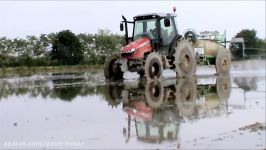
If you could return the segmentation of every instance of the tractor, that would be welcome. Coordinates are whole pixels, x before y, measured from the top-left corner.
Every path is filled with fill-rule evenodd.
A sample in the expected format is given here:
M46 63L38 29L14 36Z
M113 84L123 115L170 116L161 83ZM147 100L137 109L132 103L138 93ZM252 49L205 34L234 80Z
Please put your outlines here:
M146 77L147 80L162 78L163 70L166 69L170 69L176 72L177 77L191 77L195 76L197 64L201 64L216 65L216 70L218 75L224 74L228 74L230 69L231 57L230 52L223 46L217 42L204 39L197 39L198 35L191 31L188 31L182 35L178 31L176 17L175 13L152 13L148 14L138 15L133 17L133 21L129 21L122 15L123 20L120 24L120 30L125 32L125 44L121 49L119 53L115 52L113 53L105 60L104 73L106 79L123 79L123 73L127 71L136 72L142 77ZM129 37L128 32L128 24L133 24L133 33L132 37Z

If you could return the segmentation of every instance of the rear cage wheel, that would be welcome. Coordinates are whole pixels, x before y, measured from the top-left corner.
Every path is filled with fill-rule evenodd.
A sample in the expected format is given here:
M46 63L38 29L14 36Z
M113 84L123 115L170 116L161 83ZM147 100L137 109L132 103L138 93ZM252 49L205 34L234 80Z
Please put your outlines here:
M197 64L195 55L193 51L193 48L190 43L186 40L180 42L175 50L174 57L174 63L176 72L178 77L191 77L195 76L196 70L196 68Z
M218 52L217 52L215 65L216 71L218 75L226 75L230 73L231 59L231 55L229 51L223 48L218 49Z

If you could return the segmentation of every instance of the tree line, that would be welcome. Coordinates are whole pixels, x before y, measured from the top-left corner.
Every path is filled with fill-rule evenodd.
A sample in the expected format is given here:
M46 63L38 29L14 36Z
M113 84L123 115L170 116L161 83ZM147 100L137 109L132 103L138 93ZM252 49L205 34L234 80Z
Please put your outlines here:
M39 36L34 36L32 35L25 38L18 38L10 39L6 37L0 37L0 67L34 66L46 66L69 65L86 65L103 64L108 55L109 55L114 51L118 51L122 46L124 42L123 36L117 34L113 34L110 30L106 29L99 29L97 33L93 34L82 33L76 35L69 30L64 30L58 33L42 34ZM258 48L265 49L265 40L260 39L256 37L257 32L253 29L252 30L244 29L235 35L235 37L243 37L245 40L245 44L247 48ZM241 54L240 45L231 46L232 52L236 55Z
M10 39L6 37L0 37L0 67L32 66L46 66L69 65L82 65L86 64L90 65L99 64L103 64L107 56L114 51L118 51L123 44L123 37L120 35L111 33L111 31L107 29L101 29L95 34L90 34L82 33L76 35L69 30L65 30L58 33L42 34L40 36L36 36L32 35L25 38L18 38Z

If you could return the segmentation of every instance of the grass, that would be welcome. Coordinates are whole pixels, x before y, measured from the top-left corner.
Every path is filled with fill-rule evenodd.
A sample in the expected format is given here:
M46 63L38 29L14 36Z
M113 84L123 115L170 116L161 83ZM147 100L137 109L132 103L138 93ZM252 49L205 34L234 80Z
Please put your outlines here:
M74 65L70 66L47 66L29 67L12 67L0 68L0 75L16 74L21 75L33 74L38 73L45 73L50 72L54 73L67 72L78 72L93 71L100 70L98 69L103 69L103 65Z

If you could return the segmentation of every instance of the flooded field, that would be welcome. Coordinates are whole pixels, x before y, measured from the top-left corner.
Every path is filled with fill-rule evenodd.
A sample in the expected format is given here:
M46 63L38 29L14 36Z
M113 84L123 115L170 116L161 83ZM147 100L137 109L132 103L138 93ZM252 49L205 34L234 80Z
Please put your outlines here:
M265 60L247 60L243 61L233 62L230 76L222 76L218 77L214 75L215 71L214 67L200 67L197 71L197 77L192 79L175 79L175 74L168 70L164 71L165 80L148 82L138 79L138 75L133 73L125 73L123 82L108 82L104 80L102 69L98 71L53 73L49 73L21 75L10 74L6 75L0 75L0 149L27 149L31 148L44 149L66 148L73 149L198 149L266 149L265 138L265 64Z

